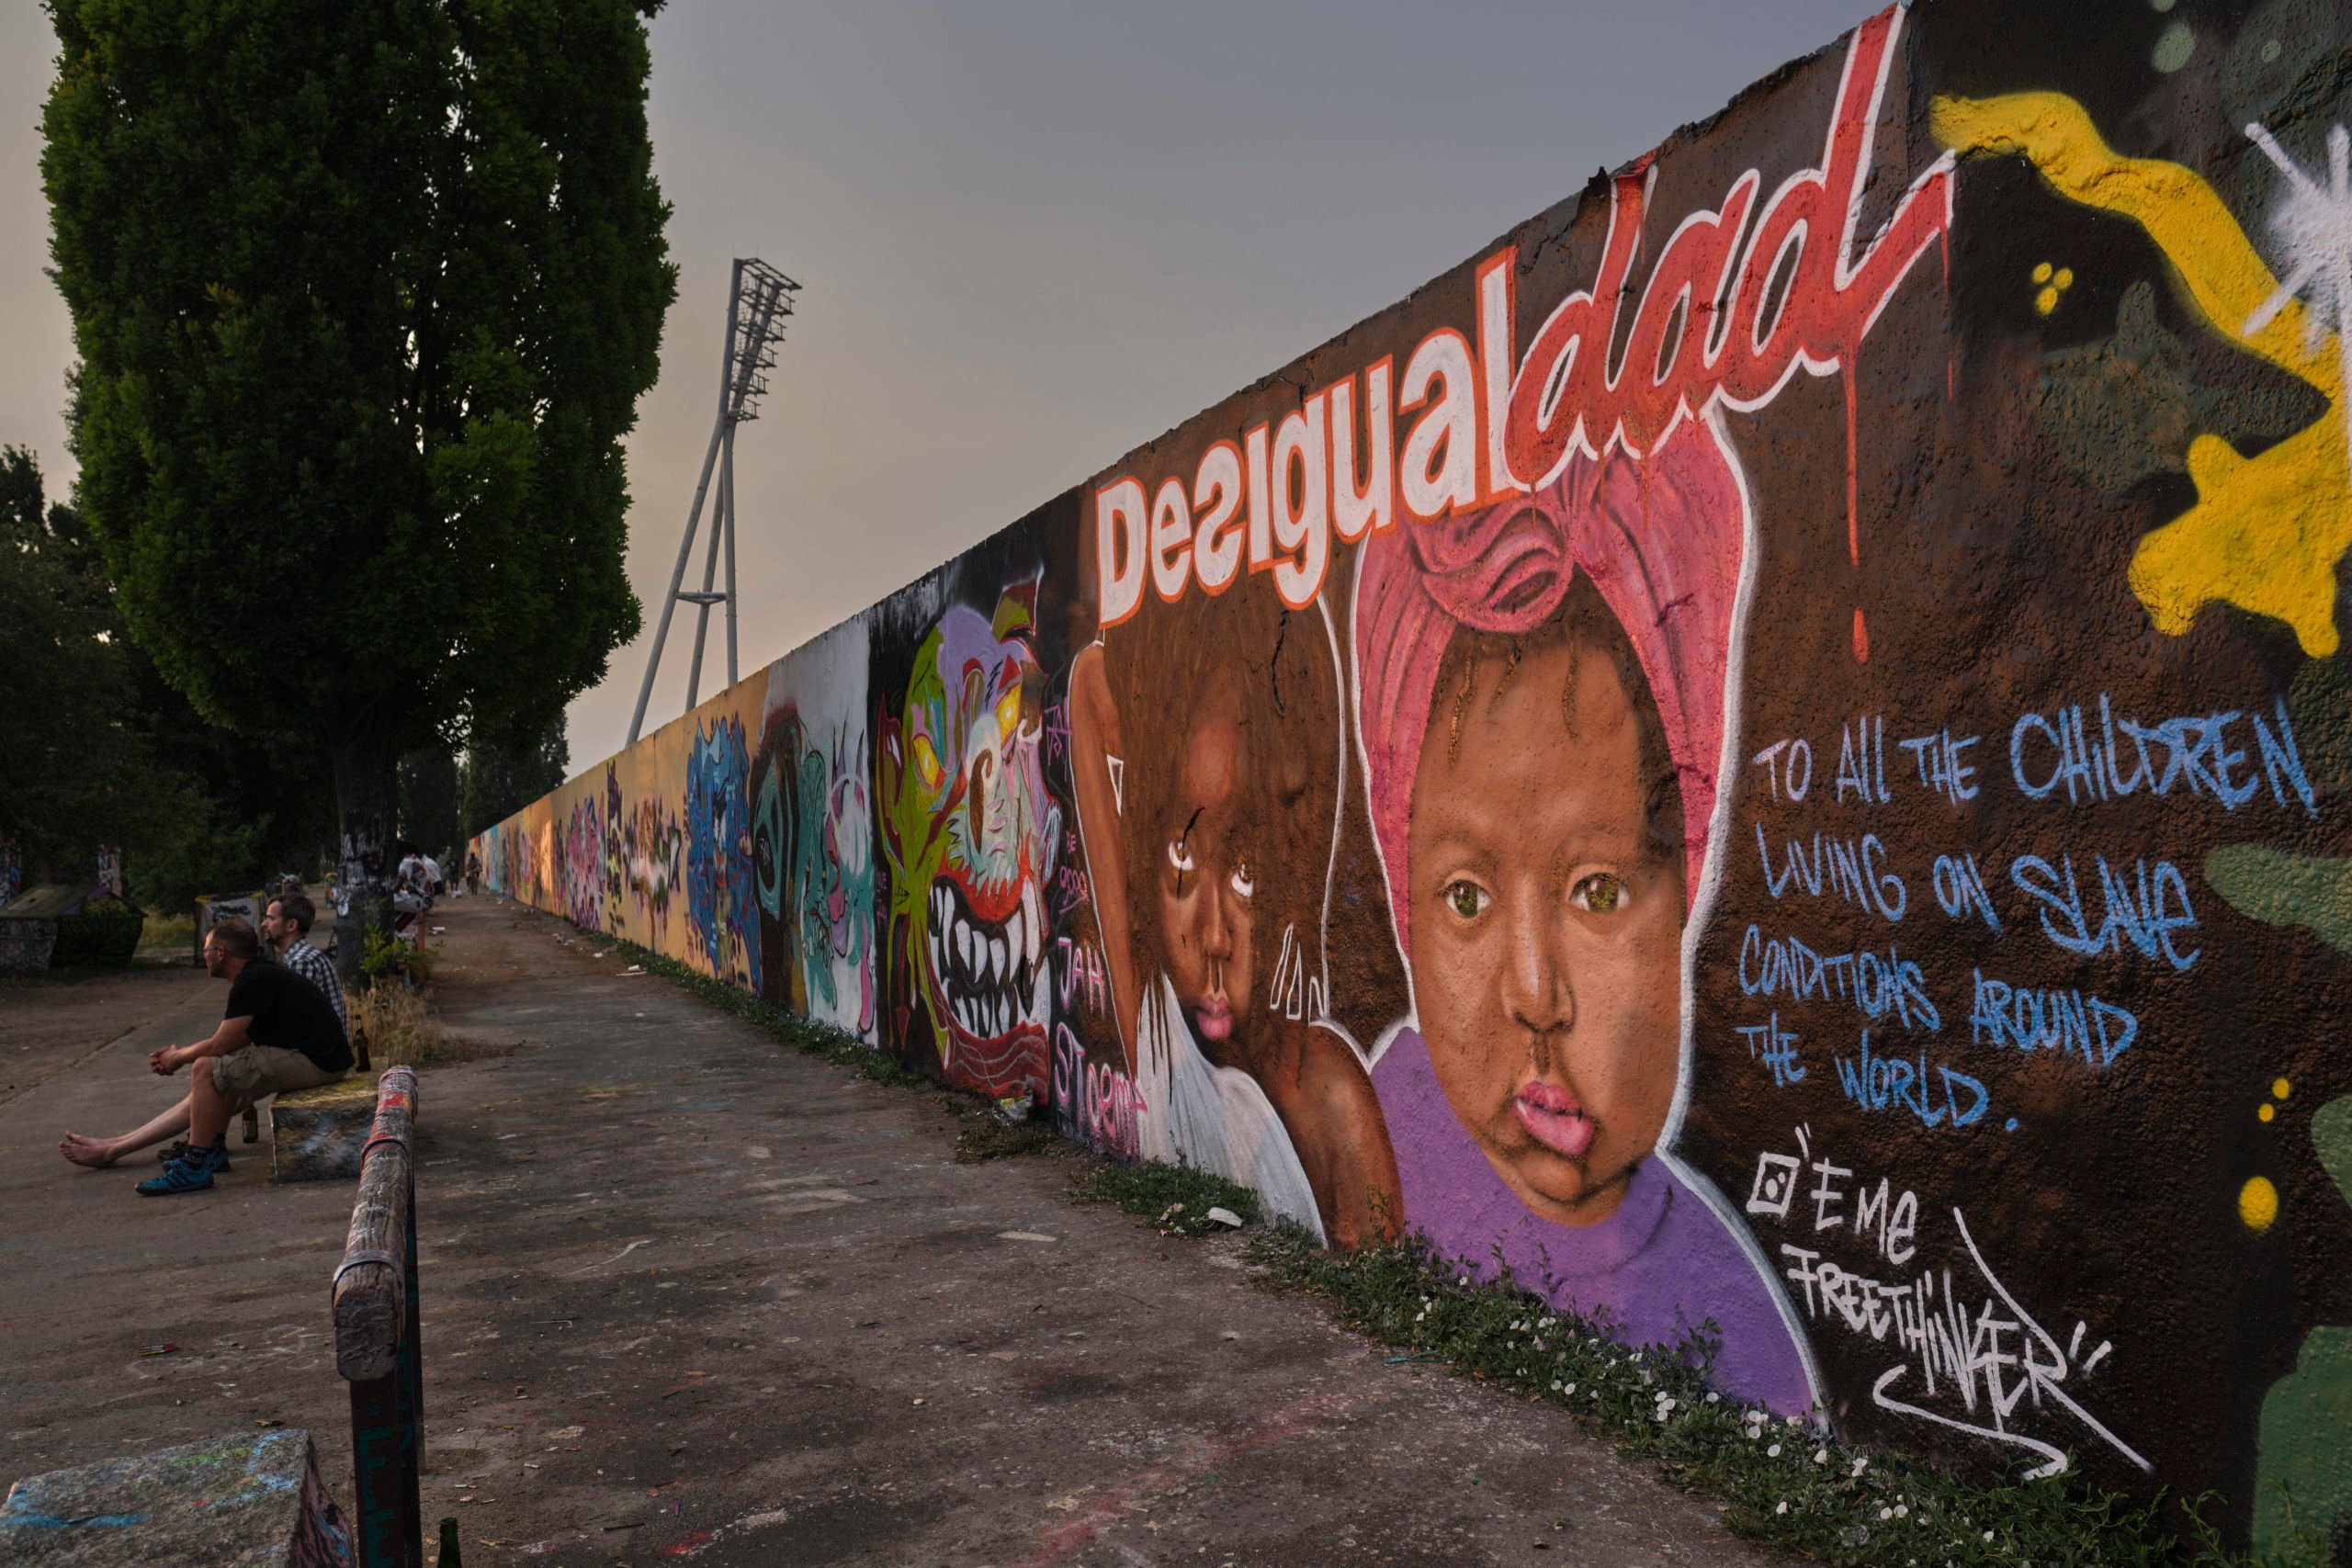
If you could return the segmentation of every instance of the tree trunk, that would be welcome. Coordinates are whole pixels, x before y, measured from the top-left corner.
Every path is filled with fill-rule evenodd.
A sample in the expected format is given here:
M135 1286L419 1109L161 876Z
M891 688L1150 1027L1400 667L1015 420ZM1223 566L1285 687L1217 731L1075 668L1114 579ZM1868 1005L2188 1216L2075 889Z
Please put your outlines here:
M334 758L340 827L336 910L337 969L347 987L358 987L368 932L388 940L392 932L391 880L396 865L394 838L397 795L397 759L388 749L356 741L337 747Z

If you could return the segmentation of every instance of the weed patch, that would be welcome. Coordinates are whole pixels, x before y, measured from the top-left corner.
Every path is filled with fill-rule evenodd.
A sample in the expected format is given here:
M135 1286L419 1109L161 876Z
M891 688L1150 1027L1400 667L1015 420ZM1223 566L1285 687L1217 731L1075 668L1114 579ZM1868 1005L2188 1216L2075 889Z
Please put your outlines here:
M963 1120L956 1136L956 1159L964 1163L1058 1153L1066 1143L1054 1133L1049 1120L1042 1114L1008 1122L991 1106L981 1104L975 1110L969 1096L951 1095L944 1098L945 1105Z
M1975 1485L1913 1459L1837 1442L1801 1418L1786 1418L1727 1399L1706 1385L1711 1337L1704 1330L1676 1345L1629 1350L1601 1332L1605 1325L1552 1307L1504 1277L1484 1285L1419 1240L1348 1254L1324 1250L1297 1227L1282 1226L1252 1237L1246 1255L1270 1283L1322 1296L1343 1324L1410 1355L1559 1405L1623 1454L1652 1461L1672 1484L1724 1500L1726 1524L1744 1536L1831 1563L1854 1565L2080 1563L2145 1565L2235 1562L2212 1548L2191 1549L2163 1528L2159 1506L2087 1489L2067 1477Z
M1074 1184L1073 1194L1083 1201L1111 1203L1129 1213L1151 1219L1163 1232L1196 1236L1227 1228L1208 1216L1210 1209L1222 1206L1246 1223L1254 1223L1261 1213L1256 1191L1197 1167L1140 1160L1132 1164L1106 1164L1088 1172Z

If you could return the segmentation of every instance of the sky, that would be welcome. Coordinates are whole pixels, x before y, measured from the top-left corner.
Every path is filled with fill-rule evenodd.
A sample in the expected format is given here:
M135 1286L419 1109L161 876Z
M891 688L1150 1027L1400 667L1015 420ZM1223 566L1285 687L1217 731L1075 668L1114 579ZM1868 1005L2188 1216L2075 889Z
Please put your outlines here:
M629 450L631 580L646 606L645 631L569 709L574 773L621 749L716 410L729 262L756 254L804 285L759 420L739 432L736 460L741 671L748 674L1233 391L1404 296L1510 228L1870 15L1868 0L1253 0L1153 5L1114 0L673 1L651 25L650 131L681 284ZM56 51L45 12L16 0L0 13L0 442L34 449L56 495L72 480L61 410L74 350L67 314L50 280L38 124ZM692 621L682 605L645 728L684 712ZM724 683L724 636L715 615L701 694Z

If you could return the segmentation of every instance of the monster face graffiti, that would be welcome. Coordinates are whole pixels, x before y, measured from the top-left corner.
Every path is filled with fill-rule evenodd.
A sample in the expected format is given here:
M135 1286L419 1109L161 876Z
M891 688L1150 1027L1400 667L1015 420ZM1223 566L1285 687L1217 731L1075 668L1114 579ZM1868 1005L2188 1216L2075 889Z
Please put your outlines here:
M1049 1082L1050 976L1046 964L1045 888L1053 873L1061 835L1061 809L1046 792L1040 755L1043 674L1030 645L1031 612L1026 592L1007 592L990 621L964 606L947 610L922 644L902 714L884 722L883 793L892 873L894 954L915 978L947 1080L991 1095L1044 1094Z

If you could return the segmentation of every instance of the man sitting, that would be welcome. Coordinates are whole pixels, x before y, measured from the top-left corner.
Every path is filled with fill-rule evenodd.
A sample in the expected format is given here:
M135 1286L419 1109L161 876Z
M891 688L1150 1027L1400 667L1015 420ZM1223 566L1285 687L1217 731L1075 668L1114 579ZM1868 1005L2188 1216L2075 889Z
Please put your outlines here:
M138 1185L141 1195L172 1195L208 1189L226 1161L226 1125L240 1108L264 1097L333 1082L350 1067L352 1055L337 1013L316 986L288 967L262 960L257 934L243 919L230 917L214 924L202 949L208 973L231 984L222 1023L209 1038L187 1046L158 1048L148 1059L153 1071L166 1077L193 1063L189 1093L181 1103L119 1139L96 1139L69 1133L60 1149L73 1162L98 1168L186 1129L188 1150L156 1177Z
M345 995L333 959L305 939L315 923L316 908L307 896L297 892L271 899L260 924L260 935L274 952L277 962L311 981L327 998L347 1037L349 1029Z

